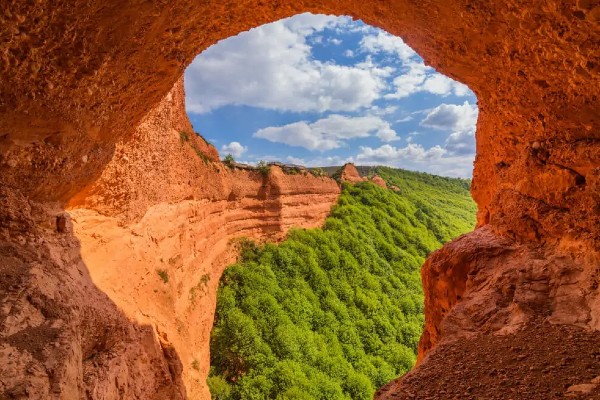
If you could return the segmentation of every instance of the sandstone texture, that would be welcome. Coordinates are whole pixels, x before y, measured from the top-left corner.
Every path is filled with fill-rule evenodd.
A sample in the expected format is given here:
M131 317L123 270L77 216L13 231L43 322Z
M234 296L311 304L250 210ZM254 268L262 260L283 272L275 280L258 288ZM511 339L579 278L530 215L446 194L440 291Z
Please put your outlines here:
M4 190L3 210L11 213L3 225L2 270L2 340L0 344L0 398L184 399L211 399L205 382L209 368L209 339L214 315L218 282L225 267L237 259L238 238L249 238L260 241L282 239L291 227L316 227L322 224L339 195L340 189L334 180L306 174L285 175L279 167L272 167L267 176L255 171L230 168L219 162L216 150L193 132L185 113L183 86L180 80L137 127L132 139L116 143L113 157L100 176L62 207L56 204L35 203Z
M387 185L385 181L378 175L374 175L370 180L371 180L371 182L383 188L387 188Z
M229 240L242 235L264 240L281 237L290 226L318 226L340 190L332 181L302 175L289 177L274 167L268 177L246 170L230 170L216 161L216 151L193 134L184 113L181 81L184 69L200 51L219 40L261 24L306 11L353 16L400 36L440 72L467 84L478 96L477 154L472 191L479 208L477 230L450 243L429 258L422 270L426 299L426 328L420 346L420 365L403 380L381 390L380 398L524 398L522 392L502 397L497 394L516 378L520 388L528 385L526 374L547 364L551 393L536 383L527 398L551 398L564 395L596 398L597 354L588 349L600 348L598 288L600 284L600 5L597 0L459 1L247 0L228 2L179 0L168 2L9 0L0 5L0 289L0 398L97 399L133 398L146 399L204 398L209 326L219 271L234 257ZM462 382L489 382L494 392L476 392L480 388ZM520 347L517 360L497 350ZM565 348L573 353L582 342L581 354L558 356ZM481 380L483 370L504 378ZM156 270L167 272L168 282L162 280ZM454 360L455 372L442 360Z
M348 164L343 165L340 172L340 182L347 182L353 184L361 182L367 181L367 178L360 176L358 171L354 164L350 163L346 163Z

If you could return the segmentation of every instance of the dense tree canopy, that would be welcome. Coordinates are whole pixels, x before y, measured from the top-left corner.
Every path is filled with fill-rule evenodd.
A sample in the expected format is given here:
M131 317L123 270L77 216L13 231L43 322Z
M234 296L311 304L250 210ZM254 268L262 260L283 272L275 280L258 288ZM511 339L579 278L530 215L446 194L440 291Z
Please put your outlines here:
M220 283L215 322L211 339L211 373L208 382L214 399L371 399L375 389L409 370L415 362L417 345L423 326L423 298L419 269L428 253L438 248L445 242L474 228L476 208L468 193L469 181L379 167L373 170L383 178L391 189L383 189L369 182L352 185L344 184L342 194L323 229L293 230L282 244L258 247L251 242L244 241L241 261L227 269Z

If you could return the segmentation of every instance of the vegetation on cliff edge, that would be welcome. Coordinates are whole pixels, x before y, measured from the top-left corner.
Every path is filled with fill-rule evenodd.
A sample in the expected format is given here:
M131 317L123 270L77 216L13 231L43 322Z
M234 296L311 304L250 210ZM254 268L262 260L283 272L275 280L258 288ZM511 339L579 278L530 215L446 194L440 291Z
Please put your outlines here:
M474 228L476 208L468 193L468 181L387 168L377 168L376 172L395 190L383 189L369 182L343 186L342 194L323 229L293 230L282 244L259 247L248 241L244 242L241 261L227 269L220 282L215 323L211 338L211 372L208 382L214 399L371 399L375 389L406 372L415 364L417 345L423 325L423 296L420 278L420 267L428 253L438 248L445 242Z

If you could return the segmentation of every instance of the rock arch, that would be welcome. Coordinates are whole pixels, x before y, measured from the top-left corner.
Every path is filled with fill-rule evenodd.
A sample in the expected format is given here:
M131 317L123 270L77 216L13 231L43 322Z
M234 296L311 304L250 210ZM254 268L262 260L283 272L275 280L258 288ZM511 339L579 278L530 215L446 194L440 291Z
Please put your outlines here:
M2 190L3 241L33 252L42 245L22 239L17 230L43 223L23 214L39 207L59 207L86 194L114 159L116 145L136 140L136 128L154 112L165 107L165 98L196 54L219 40L256 26L302 12L350 15L401 37L437 70L468 85L478 96L480 113L477 130L477 152L472 193L479 206L479 230L450 245L429 260L423 271L427 300L427 325L421 348L424 354L446 336L458 333L456 320L467 320L495 295L469 299L475 273L485 276L506 299L539 278L546 282L541 300L554 322L599 328L597 270L600 246L600 141L598 97L600 93L600 6L596 0L533 0L528 2L463 0L452 1L278 0L124 2L120 1L51 1L25 2L14 0L2 4L0 47L0 183ZM496 278L493 272L501 267L499 260L515 269L504 270L509 277L521 264L527 273L516 280ZM513 326L535 311L516 313L505 307L505 325ZM578 290L566 289L565 275L573 276ZM509 300L521 310L537 302ZM483 329L480 322L469 320L469 330ZM483 327L491 331L502 329L503 323ZM18 203L27 204L27 210L14 211ZM531 260L546 260L544 267Z
M557 234L573 228L581 233L594 231L598 225L590 207L597 179L598 149L597 141L599 60L597 49L599 9L595 1L534 1L523 4L507 2L425 1L418 4L408 1L276 1L247 0L227 3L181 1L157 3L127 4L120 2L65 3L12 1L5 5L3 16L3 79L0 85L0 111L3 184L16 187L36 198L65 200L89 181L110 157L113 142L130 134L142 118L171 88L197 53L219 40L256 26L305 11L354 16L399 36L419 52L426 61L441 72L468 85L478 95L480 112L477 135L478 145L473 194L480 207L479 224L513 218L541 202L553 209L563 204L584 205L576 210L586 218L571 219L554 216L551 223L531 222L541 231ZM75 163L84 152L92 154L83 168ZM520 204L511 210L497 204Z

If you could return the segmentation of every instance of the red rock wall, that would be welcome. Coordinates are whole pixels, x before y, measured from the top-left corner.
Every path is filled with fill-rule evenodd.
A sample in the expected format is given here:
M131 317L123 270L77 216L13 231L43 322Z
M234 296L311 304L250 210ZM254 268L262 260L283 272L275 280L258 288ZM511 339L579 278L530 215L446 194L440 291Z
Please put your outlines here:
M360 176L360 175L354 164L348 163L343 166L341 171L340 180L344 182L348 182L354 184L368 180L365 178Z
M80 242L82 258L95 285L111 299L126 316L140 324L151 326L157 335L175 351L182 363L182 379L188 397L210 399L205 382L210 368L209 341L216 304L216 292L221 274L226 266L237 259L236 238L245 237L260 241L281 239L291 227L317 227L323 223L340 192L336 182L328 178L316 178L310 174L286 175L277 167L272 167L267 177L256 171L231 169L218 162L207 161L198 155L195 149L218 161L217 151L193 132L185 114L183 85L181 80L161 103L138 127L132 140L117 144L115 155L101 176L94 184L71 201L68 210L73 222L73 232ZM168 282L162 282L158 270L168 273Z
M209 369L209 340L216 304L216 291L220 276L226 266L235 261L238 253L235 239L245 237L260 241L281 239L291 227L317 227L323 223L341 190L331 178L318 178L309 174L287 175L274 166L266 177L257 171L230 169L219 162L216 150L193 132L185 114L183 86L181 80L139 125L131 139L117 143L113 157L98 179L72 198L65 214L58 205L37 204L17 220L30 220L22 247L11 251L21 257L35 247L36 256L21 262L36 272L19 270L17 285L5 285L3 305L9 308L3 333L8 339L0 355L1 397L26 395L32 398L87 398L175 399L180 398L211 399L205 382ZM17 210L22 198L3 204L7 210ZM56 215L66 215L61 232L57 233ZM16 230L9 225L3 233L10 235ZM169 276L166 283L160 278L159 270ZM17 297L18 290L27 294L24 299ZM36 229L36 219L44 222ZM17 262L6 258L8 266Z
M131 136L140 119L168 92L197 53L218 40L260 24L305 11L351 15L402 37L438 70L469 85L478 96L480 112L473 194L480 207L480 226L491 221L506 234L529 236L586 236L594 241L598 234L598 118L598 11L596 1L574 1L486 2L429 0L417 6L410 1L380 2L347 0L331 2L305 0L272 3L252 0L224 4L177 1L166 6L150 3L142 5L117 2L24 2L10 1L0 19L4 28L2 75L12 77L0 82L0 125L4 127L0 144L2 184L18 188L32 198L66 200L98 176L112 156L115 142Z
M470 86L478 98L477 154L472 192L479 205L479 230L435 253L423 268L427 323L420 354L451 339L514 329L535 317L598 330L598 256L600 233L600 139L598 98L600 89L600 4L589 0L475 1L315 1L311 0L199 2L38 1L30 2L11 0L0 5L0 70L4 79L0 80L0 223L2 267L2 357L12 363L0 363L4 396L71 398L87 390L87 397L178 398L190 373L170 343L178 341L153 331L150 325L128 323L139 304L105 286L101 291L91 283L83 258L101 254L86 226L105 225L120 237L131 237L129 251L142 261L154 242L146 232L133 229L146 220L164 230L161 237L184 241L184 229L169 231L173 223L152 213L160 211L181 225L186 219L215 213L234 222L232 232L252 230L242 222L264 213L257 235L286 226L281 193L301 210L308 201L276 175L264 189L259 178L210 168L210 163L182 169L197 156L188 142L180 143L177 131L189 129L180 105L161 103L196 54L217 41L257 25L305 11L351 15L400 36L438 70ZM66 203L78 218L72 224L82 237L82 248L65 219L55 220ZM517 312L533 296L531 288L547 297L536 306ZM519 266L509 272L520 278L513 282L495 278L496 271ZM223 220L215 217L206 230L221 229ZM189 277L181 270L174 274L177 285ZM176 129L164 130L164 121L170 118ZM118 268L125 270L133 258L125 258ZM150 283L143 283L140 291L146 296ZM114 271L114 265L91 270ZM153 313L150 319L163 319L159 311ZM176 292L168 285L165 296ZM107 271L106 282L115 280Z
M387 184L379 175L375 175L371 178L371 182L383 188L387 188Z

